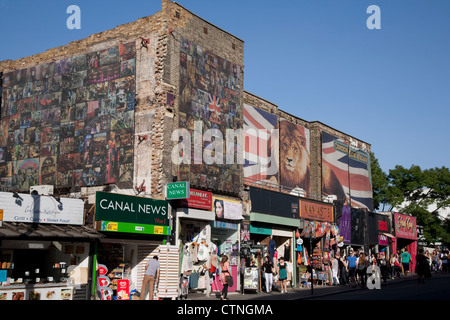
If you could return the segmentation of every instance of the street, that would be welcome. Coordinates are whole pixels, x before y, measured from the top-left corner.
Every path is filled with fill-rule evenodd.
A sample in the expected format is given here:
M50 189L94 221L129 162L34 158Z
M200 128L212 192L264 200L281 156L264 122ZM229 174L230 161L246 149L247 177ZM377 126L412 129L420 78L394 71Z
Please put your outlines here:
M287 294L282 294L276 291L269 294L262 292L261 293L251 292L243 294L237 293L230 293L228 296L230 302L235 301L281 301L286 300L290 301L301 300L396 300L446 300L450 299L450 274L433 274L431 278L427 278L424 284L419 284L415 275L411 275L406 279L395 279L381 284L381 289L355 288L349 285L345 286L315 286L312 291L308 288L298 289L289 289ZM203 294L190 293L187 300L219 300L213 295L207 297Z

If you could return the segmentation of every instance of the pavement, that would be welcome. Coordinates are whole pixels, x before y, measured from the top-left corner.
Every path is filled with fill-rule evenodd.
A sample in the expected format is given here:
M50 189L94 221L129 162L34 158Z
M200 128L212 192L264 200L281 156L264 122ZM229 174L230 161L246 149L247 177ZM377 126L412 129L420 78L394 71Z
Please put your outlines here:
M282 293L277 290L275 290L270 293L251 291L246 290L243 294L239 292L229 292L228 297L230 301L262 300L294 300L315 298L322 297L326 298L326 296L352 291L362 290L359 286L354 287L349 284L347 285L319 285L313 286L312 290L309 288L288 288L288 293ZM220 300L220 293L212 293L208 295L200 291L195 292L190 292L186 300ZM381 287L405 281L417 281L417 276L414 274L410 274L405 278L401 278L389 279L385 282L381 281ZM435 273L431 274L433 278L450 276L450 274Z

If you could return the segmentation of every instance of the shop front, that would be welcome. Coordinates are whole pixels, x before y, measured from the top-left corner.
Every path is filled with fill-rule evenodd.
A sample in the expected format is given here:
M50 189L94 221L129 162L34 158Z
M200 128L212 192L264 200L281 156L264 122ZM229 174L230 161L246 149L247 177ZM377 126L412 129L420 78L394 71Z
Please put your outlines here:
M160 281L154 299L167 298L176 298L178 294L178 264L179 256L177 247L167 243L167 239L171 234L171 209L168 201L128 195L103 192L96 192L95 207L95 226L98 232L105 236L95 246L95 267L93 271L93 277L95 285L92 290L92 295L95 299L108 300L127 300L138 299L142 296L148 300L148 291L142 291L142 283L145 271L145 266L148 260L158 255L160 266Z
M3 219L0 228L0 240L1 244L0 255L1 268L0 273L0 300L84 300L89 298L89 270L92 265L91 252L94 242L102 237L95 230L83 225L84 209L84 201L79 199L59 198L51 196L0 192L0 202L2 206Z
M334 210L333 205L328 203L304 199L299 199L299 216L302 220L303 224L303 229L296 234L296 249L299 285L303 287L309 287L316 284L331 284L331 256L333 256L338 244L342 240L339 234L339 229L334 223Z
M264 280L264 275L261 270L264 259L268 256L275 266L279 263L279 259L283 257L287 266L287 286L291 287L296 285L297 280L296 275L295 233L301 226L301 222L299 218L299 198L293 195L252 187L251 186L250 191L251 208L249 219L249 229L250 239L247 252L251 255L246 261L251 265L247 268L257 268L259 272L258 277L259 281L258 290L266 290ZM247 274L257 274L252 270L248 269L243 271ZM274 283L277 289L279 287L278 278L275 276Z
M411 256L412 261L409 265L409 272L414 272L415 268L415 260L417 252L417 231L416 218L412 216L407 215L398 213L394 213L393 216L395 232L395 240L393 244L393 252L397 252L399 255L403 252L407 251Z
M211 240L211 223L215 221L215 215L212 210L212 193L207 191L191 189L189 198L176 201L176 226L175 231L176 245L180 253L180 266L179 275L188 281L188 291L201 291L208 295L211 291L211 287L210 270L211 272L211 278L217 267L218 260L215 248L216 246Z
M242 212L242 203L235 199L213 196L213 211L216 219L210 223L211 231L212 255L220 261L225 255L230 265L231 273L233 280L233 285L228 287L228 292L234 292L240 290L241 275L239 271L240 267L240 223L243 219ZM223 286L220 280L220 275L222 271L219 263L212 265L212 270L210 271L211 291L217 293L222 291Z

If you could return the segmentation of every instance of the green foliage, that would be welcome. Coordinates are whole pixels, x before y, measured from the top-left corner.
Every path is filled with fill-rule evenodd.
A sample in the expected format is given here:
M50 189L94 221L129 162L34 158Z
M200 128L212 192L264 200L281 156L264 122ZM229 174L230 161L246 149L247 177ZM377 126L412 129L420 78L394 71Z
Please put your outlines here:
M389 171L388 176L382 171L374 154L371 155L374 208L378 208L382 205L383 211L391 211L394 207L397 212L409 214L417 218L417 224L424 226L424 235L428 242L442 241L450 245L450 222L448 218L444 221L439 217L438 210L450 207L450 173L449 169L445 167L422 170L418 165L413 165L409 169L399 165Z

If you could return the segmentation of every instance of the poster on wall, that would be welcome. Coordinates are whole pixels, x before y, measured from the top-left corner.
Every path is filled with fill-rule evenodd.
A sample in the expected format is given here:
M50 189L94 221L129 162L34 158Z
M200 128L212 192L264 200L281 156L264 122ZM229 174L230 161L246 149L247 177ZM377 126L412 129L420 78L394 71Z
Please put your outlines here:
M280 129L279 133L280 137L279 142L280 153L279 157L280 167L280 184L293 189L296 188L300 188L310 193L310 133L309 129L299 125L294 124L284 119L280 119Z
M373 210L370 164L370 155L366 152L360 149L350 147L348 141L334 136L326 132L322 132L322 194L325 196L334 195L345 204L355 207Z
M339 139L332 135L326 132L322 132L322 192L324 196L333 195L337 196L337 200L344 201L344 204L349 204L349 189L348 166L348 143L342 139Z
M241 202L227 199L214 197L213 200L213 209L217 219L239 220L243 219L242 212L242 206Z
M370 210L373 210L372 187L371 177L370 160L370 155L366 152L360 149L349 148L349 177L350 189L351 205L357 207L366 208Z
M4 80L1 87L2 97L0 131L0 150L3 156L0 160L1 184L2 190L29 191L30 185L51 184L57 187L91 186L128 181L132 181L132 173L135 96L135 42L96 51L10 72L4 75Z
M182 37L180 52L180 81L179 128L185 128L189 131L191 138L191 154L187 156L189 162L180 164L178 181L190 181L190 185L210 189L238 193L242 174L242 150L242 142L238 140L240 135L227 140L227 130L243 129L243 119L241 102L243 74L243 70L240 66L221 57L212 51L202 47ZM234 160L226 159L227 153L234 155Z
M278 116L244 103L244 149L245 153L244 172L244 178L246 183L263 181L272 184L278 184L278 173L279 169L278 158L279 146L278 133Z

